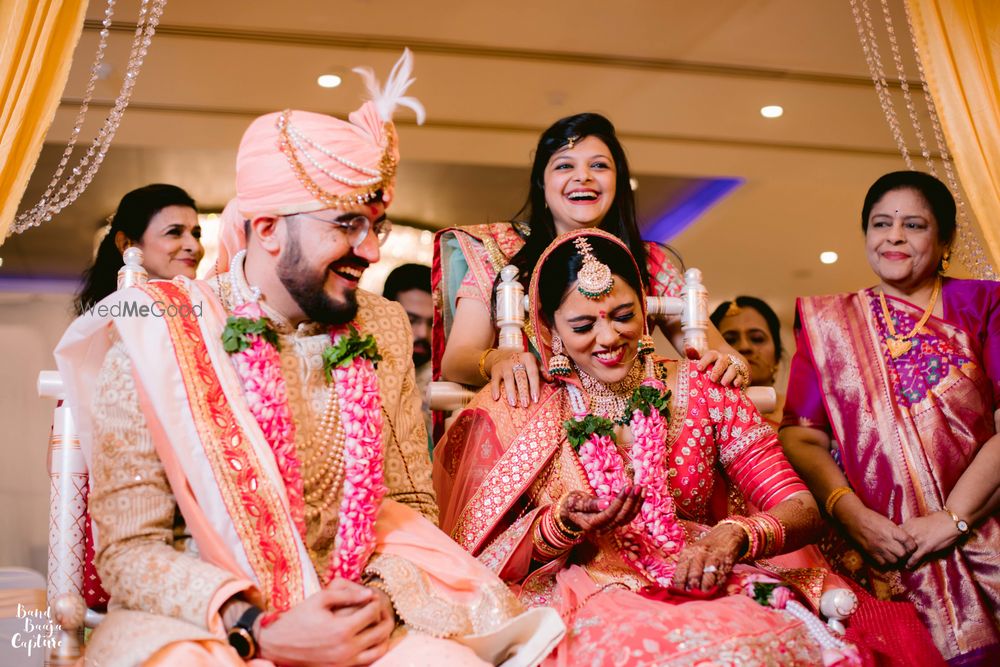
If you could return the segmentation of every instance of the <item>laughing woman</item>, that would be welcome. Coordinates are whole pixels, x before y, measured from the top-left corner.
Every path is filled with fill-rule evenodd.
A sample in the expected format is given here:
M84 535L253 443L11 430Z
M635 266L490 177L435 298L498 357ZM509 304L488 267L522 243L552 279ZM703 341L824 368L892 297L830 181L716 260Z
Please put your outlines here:
M474 386L492 385L494 398L504 397L512 404L519 400L523 406L538 396L540 376L532 330L526 327L526 352L495 349L497 332L491 313L497 274L508 263L518 267L525 288L541 253L557 235L580 229L602 228L624 242L643 270L642 287L652 295L679 296L684 280L662 245L642 240L638 228L627 159L610 120L598 114L584 113L562 118L542 133L535 151L527 201L515 221L446 229L438 233L435 243L434 272L432 278L436 306L433 342L434 377ZM709 350L698 363L699 370L711 367L712 378L728 385L748 384L749 372L744 361L721 337L714 326L708 327ZM679 317L664 324L664 331L678 350L684 351ZM450 336L451 331L461 331L461 336Z

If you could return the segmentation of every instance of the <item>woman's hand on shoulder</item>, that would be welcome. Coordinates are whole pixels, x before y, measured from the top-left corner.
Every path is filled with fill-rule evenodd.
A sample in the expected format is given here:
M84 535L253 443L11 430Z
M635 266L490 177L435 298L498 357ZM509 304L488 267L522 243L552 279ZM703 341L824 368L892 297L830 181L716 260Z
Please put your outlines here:
M538 401L541 376L537 359L532 352L521 352L501 349L491 352L485 361L489 369L491 393L494 400L499 400L504 393L511 407L526 407L530 404Z
M644 498L644 493L638 485L625 486L613 499L601 499L581 491L572 491L558 508L561 512L559 519L570 528L587 533L606 533L631 522L639 512Z
M714 381L724 386L743 387L749 386L750 376L749 367L744 359L737 354L728 354L718 350L710 349L703 354L696 362L696 366L699 371L704 371L708 370L710 378Z

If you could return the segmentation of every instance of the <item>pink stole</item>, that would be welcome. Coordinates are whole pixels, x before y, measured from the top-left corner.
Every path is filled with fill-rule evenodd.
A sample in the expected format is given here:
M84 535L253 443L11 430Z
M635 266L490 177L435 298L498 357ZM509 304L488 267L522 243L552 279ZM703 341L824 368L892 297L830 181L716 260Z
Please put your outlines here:
M920 401L908 406L899 398L892 378L899 376L884 352L884 334L868 301L869 296L863 292L799 299L799 314L823 393L826 410L849 482L864 504L898 523L940 510L954 485L984 442L994 434L989 383L980 365L972 362L952 368ZM939 647L952 646L955 655L1000 642L994 611L1000 603L1000 564L993 553L1000 542L1000 524L993 516L977 527L973 536L948 553L913 570L899 571L901 583L929 626ZM979 359L977 347L965 331L933 316L923 329L973 359ZM920 318L920 310L900 300L893 300L892 309Z

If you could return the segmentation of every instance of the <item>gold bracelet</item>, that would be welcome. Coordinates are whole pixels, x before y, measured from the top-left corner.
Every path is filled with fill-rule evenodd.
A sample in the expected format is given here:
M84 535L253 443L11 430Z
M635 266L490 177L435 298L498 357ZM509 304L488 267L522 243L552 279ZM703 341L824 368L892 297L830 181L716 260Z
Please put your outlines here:
M828 496L824 506L827 515L833 518L833 509L837 502L844 496L851 493L854 493L850 487L846 486L842 486L834 489Z
M496 348L490 347L483 351L483 352L480 356L478 363L478 371L485 383L489 383L491 379L490 374L486 371L485 365L488 355L492 352L496 351Z
M732 518L725 518L716 523L716 527L722 525L734 525L740 528L745 534L747 538L747 543L745 548L742 553L738 556L738 560L741 560L749 554L754 545L755 540L750 528L742 521Z
M561 508L571 492L566 492L559 499L551 511L557 528L565 537L571 541L576 541L580 539L584 532L583 530L573 529L568 526L562 521L561 515Z

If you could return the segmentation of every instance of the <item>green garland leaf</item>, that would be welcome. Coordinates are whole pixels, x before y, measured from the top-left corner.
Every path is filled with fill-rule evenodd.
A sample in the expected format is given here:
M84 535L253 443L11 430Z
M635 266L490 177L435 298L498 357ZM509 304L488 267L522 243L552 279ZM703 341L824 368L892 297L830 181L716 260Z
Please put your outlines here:
M592 435L596 435L601 436L605 435L614 438L614 424L611 420L591 414L588 414L581 422L574 419L567 420L564 425L570 443L574 450L578 450Z
M767 607L771 606L770 601L772 593L781 584L775 583L770 583L758 582L754 584L754 592L753 599L760 604Z
M648 417L653 409L658 410L665 420L669 420L669 400L672 393L668 390L662 391L652 386L643 384L636 388L629 400L622 419L629 422L635 410L640 410Z
M382 358L379 353L375 338L370 334L362 337L355 327L351 324L349 334L340 337L336 344L329 345L324 349L322 354L325 372L328 381L332 379L332 373L334 368L346 366L359 356L371 360L375 369Z
M221 336L225 352L230 354L241 352L251 345L250 335L258 335L277 349L280 349L277 332L272 328L269 321L265 318L250 319L245 317L229 316Z

